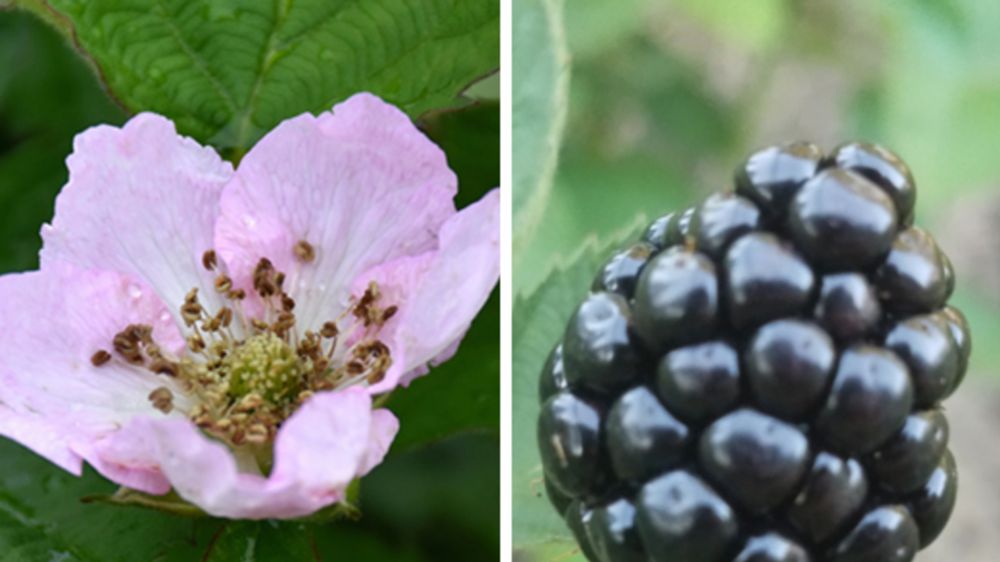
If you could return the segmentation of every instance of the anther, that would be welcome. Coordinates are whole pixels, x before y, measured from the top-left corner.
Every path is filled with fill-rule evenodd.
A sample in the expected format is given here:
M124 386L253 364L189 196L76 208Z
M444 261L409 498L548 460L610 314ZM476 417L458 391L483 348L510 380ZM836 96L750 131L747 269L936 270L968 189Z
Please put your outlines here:
M367 378L367 382L372 385L376 384L384 379L386 372L387 371L379 369L372 372Z
M398 306L392 305L387 308L382 312L381 323L384 324L394 316L398 311Z
M187 344L190 350L195 353L199 353L205 349L206 345L202 337L198 335L193 335L187 338Z
M200 304L196 302L186 302L181 308L181 314L185 324L189 327L193 326L201 317L202 313L202 308Z
M126 327L125 333L127 333L129 338L136 342L148 343L152 343L152 327L147 325L139 324L132 324Z
M292 298L285 294L282 294L281 303L282 301L282 308L287 312L291 312L295 306L295 302Z
M97 351L93 354L91 358L91 362L94 367L99 367L104 365L108 363L112 358L111 354L106 351L102 349Z
M214 285L217 292L222 293L228 293L232 288L232 282L231 278L224 274L220 274L215 280Z
M219 323L223 327L229 327L232 322L233 318L233 310L227 307L224 307L220 309L215 318Z
M130 338L128 334L124 332L120 332L115 335L112 341L114 349L119 353L126 352L137 351L138 347L137 342Z
M159 387L151 392L148 396L148 398L155 408L166 414L170 413L173 408L173 394L167 387Z
M216 252L212 249L206 251L203 255L202 260L203 265L206 270L213 271L217 265L217 256Z
M275 332L282 333L286 332L295 325L295 315L289 312L281 312L272 327Z
M293 251L296 258L303 263L310 263L314 261L316 256L315 248L310 244L304 240L301 240L295 244Z
M154 361L149 365L149 369L155 373L172 377L176 377L179 371L179 367L176 363L163 359L159 359Z
M326 321L323 325L320 331L320 335L325 338L330 339L336 337L339 333L339 329L336 323L331 321Z

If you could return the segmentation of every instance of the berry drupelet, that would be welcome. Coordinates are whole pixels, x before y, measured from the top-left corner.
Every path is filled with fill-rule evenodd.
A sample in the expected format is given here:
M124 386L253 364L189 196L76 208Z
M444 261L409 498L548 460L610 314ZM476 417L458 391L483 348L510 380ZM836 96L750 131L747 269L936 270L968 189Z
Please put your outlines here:
M946 303L955 285L952 265L928 232L913 225L917 189L907 165L888 149L865 143L849 143L826 155L812 143L799 142L757 151L736 172L734 190L713 194L693 208L656 219L637 242L612 256L600 271L544 366L539 386L542 405L537 430L547 494L567 522L588 560L603 562L909 562L941 533L955 505L957 474L941 404L962 382L971 350L969 327L962 313Z

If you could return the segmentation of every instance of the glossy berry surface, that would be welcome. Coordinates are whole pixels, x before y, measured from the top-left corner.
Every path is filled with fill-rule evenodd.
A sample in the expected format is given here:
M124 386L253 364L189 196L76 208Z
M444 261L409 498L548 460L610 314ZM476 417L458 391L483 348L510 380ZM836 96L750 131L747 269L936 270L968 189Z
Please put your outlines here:
M956 284L953 266L929 232L913 225L917 199L916 183L907 165L895 154L871 143L845 143L827 154L811 143L798 142L759 150L737 168L733 189L708 196L702 203L655 219L637 242L608 257L540 372L538 440L547 494L591 562L908 562L944 532L957 498L958 471L948 447L949 431L943 402L961 386L973 347L967 318L947 302Z

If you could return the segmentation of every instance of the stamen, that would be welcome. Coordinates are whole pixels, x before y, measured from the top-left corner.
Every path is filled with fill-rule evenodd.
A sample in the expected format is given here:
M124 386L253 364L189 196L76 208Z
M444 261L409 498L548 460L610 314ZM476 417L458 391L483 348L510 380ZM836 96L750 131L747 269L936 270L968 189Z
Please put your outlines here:
M176 363L163 359L159 359L154 361L149 365L149 369L155 373L165 375L171 377L178 377L179 367Z
M99 367L104 365L108 363L112 358L111 354L102 349L97 351L93 354L91 358L91 362L94 367Z
M202 259L202 263L205 269L209 271L213 271L217 265L217 255L214 249L210 249L204 253Z
M327 339L335 338L339 334L339 330L336 323L328 321L324 323L322 327L320 332L321 336Z
M148 397L153 406L165 414L169 414L173 408L173 394L167 387L159 387L151 392Z
M120 332L114 336L112 343L115 351L130 363L135 364L143 364L143 357L138 347L138 343L131 338L126 332Z
M191 327L201 318L203 310L200 304L196 302L186 302L181 308L181 314L186 326Z
M252 273L252 289L263 299L263 313L255 318L246 317L242 303L248 291L234 288L232 277L220 271L216 251L208 250L201 263L216 274L214 287L229 303L208 309L200 302L198 288L192 289L178 306L186 329L184 354L178 357L155 343L151 325L131 324L112 338L113 351L129 362L156 374L173 378L193 404L186 414L202 430L234 446L266 444L273 440L281 424L308 398L318 392L362 384L373 384L383 379L392 363L389 348L377 338L380 329L398 313L398 305L385 306L378 285L372 281L360 296L351 298L351 305L316 331L297 329L296 303L283 289L287 277L266 258L260 258ZM167 414L173 410L173 394L168 387L159 387L148 395L153 406ZM297 260L308 262L315 259L315 248L303 241L295 246ZM110 351L97 350L90 360L97 367L113 359Z
M186 341L188 348L194 353L200 353L205 349L206 345L203 338L199 334L195 334L188 337Z
M315 248L305 240L301 240L295 244L293 251L296 258L303 263L310 263L314 261L316 257Z
M384 324L395 315L398 311L398 306L392 305L385 309L382 314L381 323Z
M214 285L217 292L225 294L230 292L232 288L232 282L231 278L224 274L220 274L215 280Z

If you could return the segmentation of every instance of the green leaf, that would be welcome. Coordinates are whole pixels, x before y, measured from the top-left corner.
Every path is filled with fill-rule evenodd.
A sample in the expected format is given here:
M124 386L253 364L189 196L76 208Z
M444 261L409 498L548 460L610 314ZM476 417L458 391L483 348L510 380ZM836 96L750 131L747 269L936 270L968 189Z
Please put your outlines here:
M500 540L500 474L501 460L497 436L463 435L389 459L364 479L361 505L364 515L361 524L371 529L379 529L389 542L401 545L410 545L425 558L437 562L495 560L499 558ZM332 556L328 559L335 562L341 558ZM385 557L386 562L396 558Z
M604 245L591 238L568 264L557 267L532 295L515 300L513 315L513 377L512 390L513 412L513 453L512 482L514 512L513 535L514 547L530 560L548 562L552 558L540 558L537 549L555 541L571 548L572 540L567 529L545 495L541 467L536 444L535 426L539 410L538 393L538 375L551 349L559 339L572 312L585 295L595 272L615 245ZM559 550L549 544L547 550Z
M304 112L320 112L358 91L372 91L416 116L433 107L448 106L465 86L497 67L499 55L499 0L340 0L276 0L267 3L254 0L49 0L48 5L72 24L76 40L96 66L112 93L131 111L154 111L174 119L182 132L239 155L283 119Z
M20 554L18 548L33 552L46 549L52 553L52 559L59 560L56 556L70 556L66 560L85 562L129 562L140 560L181 562L200 559L221 523L215 520L180 518L152 511L81 502L81 498L112 491L115 487L88 469L82 478L70 475L16 444L0 439L0 517L5 518L0 524L0 562L43 559Z
M302 524L270 521L241 521L227 523L215 537L201 560L205 562L224 562L307 561L320 560L313 546L315 529Z
M780 46L789 22L790 4L784 0L761 0L752 3L742 2L732 2L725 0L681 0L681 7L701 23L713 29L719 37L723 37L727 40L739 40L752 50L759 51Z
M498 341L500 320L499 291L495 290L492 296L478 316L464 339L455 357L432 370L429 374L414 381L406 388L396 389L386 406L400 419L400 431L389 452L394 455L462 432L481 431L499 434L499 394L500 374Z
M455 202L457 207L462 208L476 201L487 192L500 185L500 104L496 101L482 101L460 109L439 111L421 117L419 124L426 134L446 152L449 166L459 178L459 190Z
M642 25L644 18L649 17L649 3L642 0L619 0L615 2L608 2L604 0L573 0L572 7L564 12L568 45L574 60L578 61L582 58L599 57L617 48L624 39Z
M341 560L347 552L357 562L448 560L456 557L424 557L419 553L424 547L395 545L403 537L413 545L433 539L450 543L453 551L459 546L445 537L433 537L435 528L451 527L467 536L475 536L475 553L485 556L498 550L498 501L499 455L495 440L469 439L452 441L386 462L364 481L372 497L363 499L366 517L362 523L343 521L319 525L296 522L261 521L257 522L183 518L150 510L81 502L81 498L114 491L114 486L88 468L81 479L67 473L13 442L0 439L0 562L47 560L62 562L189 562L199 560L214 562L267 562Z
M515 0L513 8L513 30L514 42L513 75L517 77L512 87L513 190L512 195L514 241L513 248L515 260L519 260L522 250L529 241L544 211L555 171L566 113L569 77L569 59L562 27L562 0Z
M525 249L515 275L523 294L531 292L544 281L557 257L572 254L582 240L595 235L600 239L613 240L624 230L629 231L660 215L681 209L695 200L696 192L690 187L695 183L683 173L657 160L640 155L627 157L616 161L598 160L596 155L588 154L590 160L572 152L565 155L550 198L549 208L553 210L539 227L530 245ZM609 196L609 186L614 186L614 196ZM643 210L642 214L636 215L637 210Z
M39 226L52 216L53 199L66 178L64 159L71 149L73 136L81 129L98 122L119 122L125 115L104 96L92 74L55 31L28 14L16 12L0 12L0 105L0 207L18 211L6 213L0 224L0 271L22 270L37 266L37 253L40 245Z

